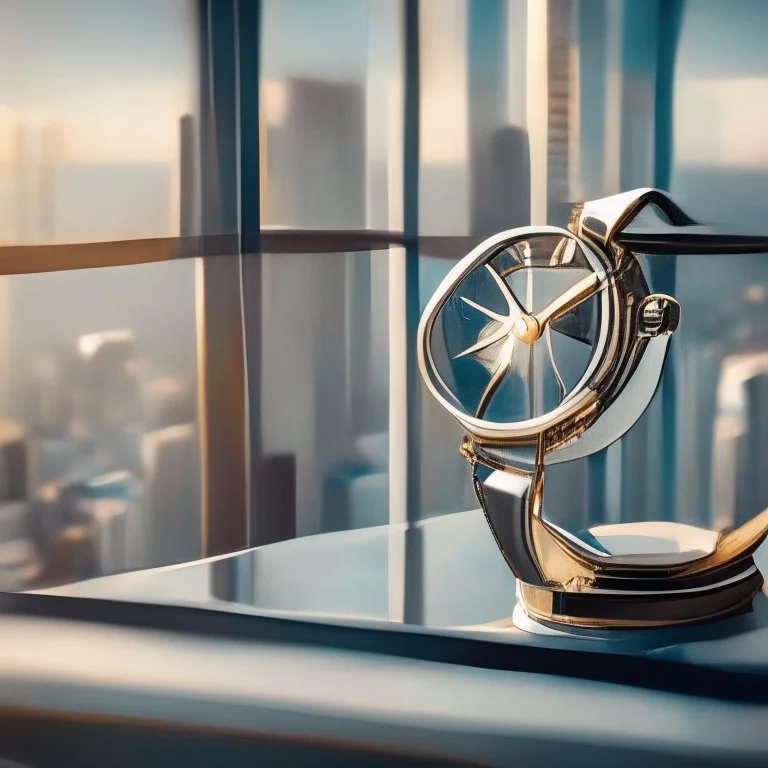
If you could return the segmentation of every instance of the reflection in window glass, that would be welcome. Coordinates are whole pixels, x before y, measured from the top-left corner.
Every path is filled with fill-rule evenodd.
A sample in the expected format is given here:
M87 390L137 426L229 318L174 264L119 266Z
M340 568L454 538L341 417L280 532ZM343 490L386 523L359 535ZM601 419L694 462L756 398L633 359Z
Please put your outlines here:
M262 258L261 445L267 474L269 516L296 524L283 525L279 538L382 525L389 521L389 366L388 257L385 251L326 254L265 254ZM400 3L393 0L330 0L321 4L308 0L266 0L262 7L262 224L330 230L334 229L402 229L402 63Z
M4 585L71 579L202 555L199 478L194 266L180 263L93 272L0 279L0 358L6 370L0 389L0 565ZM317 229L402 229L404 175L419 181L419 235L479 236L530 223L531 180L527 109L536 99L527 62L525 0L420 0L420 167L403 169L403 8L398 0L262 0L261 94L262 224ZM259 499L281 529L256 558L253 601L265 607L392 615L392 544L365 530L391 521L391 442L390 341L403 333L404 317L389 314L391 253L381 251L323 254L263 254L261 261L259 348ZM102 2L95 0L0 0L0 66L15 75L0 82L0 244L94 241L179 234L182 204L180 118L197 110L198 67L193 0ZM587 464L550 470L545 512L567 528L653 517L718 527L742 520L768 502L759 464L743 458L764 456L766 340L761 332L768 282L762 259L709 259L706 272L689 256L667 270L686 314L670 354L674 378L627 438L610 449L600 472ZM639 5L560 0L546 4L550 12L546 178L550 222L563 224L572 201L654 183L656 19ZM755 51L762 5L751 1L744 17L729 16L727 72L711 70L710 32L723 28L722 9L710 0L691 0L682 16L676 76L675 145L679 150L669 170L672 191L695 216L758 224L765 154L757 131L767 68ZM421 387L418 429L421 500L411 518L434 518L412 529L447 532L425 543L422 560L406 564L424 578L423 621L459 621L451 605L480 606L485 582L458 600L460 578L452 557L491 565L502 596L509 576L481 519L464 529L477 505L459 449L461 429ZM422 253L418 269L422 306L465 248L459 244L452 254ZM732 120L733 92L752 110L752 121ZM364 545L346 562L334 547L349 551L354 533ZM674 408L674 461L669 460L669 407ZM440 597L430 604L430 584L441 585ZM379 570L365 582L363 561ZM470 532L478 551L466 556ZM297 576L296 562L315 563Z
M295 487L295 509L276 509L269 514L294 517L298 536L388 523L388 372L387 251L365 253L264 256L263 287L265 299L262 321L262 447L266 457L289 456L293 470L283 477L289 488L277 495L284 501L291 497L290 486ZM268 481L274 485L281 476L275 472Z
M173 263L2 278L4 344L0 443L0 576L4 589L77 580L103 574L201 557L200 466L197 424L194 262Z
M74 242L172 236L179 233L180 185L180 117L195 111L198 77L192 0L104 2L97 0L0 0L0 70L14 74L0 81L0 244Z
M420 125L419 226L422 234L464 235L470 232L470 167L468 72L467 48L468 0L428 0L420 4L420 89L421 105Z
M766 451L766 395L768 338L765 333L768 266L763 255L739 257L737 269L729 257L710 258L705 271L696 257L678 258L677 270L679 298L686 314L675 356L679 384L677 473L680 480L675 504L682 519L720 528L745 522L768 504L768 488L760 459ZM763 201L768 190L768 148L764 133L754 128L762 122L768 90L768 57L761 42L768 20L768 8L763 3L747 0L739 15L727 14L727 8L710 0L687 3L682 14L676 70L674 140L675 154L671 177L672 189L685 209L699 220L761 228L765 222ZM717 33L718 46L706 46L707 37Z
M262 217L265 224L331 229L389 228L391 211L397 212L401 194L397 171L401 162L402 108L400 28L400 4L392 0L329 0L320 4L309 0L265 0L262 10L262 146L264 195Z
M191 261L133 267L0 277L0 358L4 372L0 387L0 588L17 588L68 581L202 556L195 313L195 264ZM194 2L190 0L103 2L96 0L0 0L0 69L13 75L0 81L0 245L92 242L179 235L181 221L181 118L195 112L198 84Z

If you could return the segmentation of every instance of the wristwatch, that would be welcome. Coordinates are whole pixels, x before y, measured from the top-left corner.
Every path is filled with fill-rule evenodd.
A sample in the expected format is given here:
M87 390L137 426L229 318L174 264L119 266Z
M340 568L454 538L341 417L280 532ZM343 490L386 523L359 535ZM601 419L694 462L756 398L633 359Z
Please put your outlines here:
M645 188L574 207L568 229L549 226L527 227L502 232L484 241L452 268L427 305L418 330L418 361L428 390L467 432L460 449L470 462L474 488L499 549L518 580L518 600L530 618L546 623L584 627L637 627L687 623L746 609L763 581L750 555L766 535L766 512L738 530L712 540L711 550L669 555L611 553L597 539L577 536L544 518L546 467L595 454L623 436L646 410L661 380L670 340L680 321L680 306L674 297L651 292L637 254L768 250L768 238L721 232L697 225L663 192ZM691 534L690 526L666 523L671 536L684 539ZM634 523L631 535L648 535L650 528Z

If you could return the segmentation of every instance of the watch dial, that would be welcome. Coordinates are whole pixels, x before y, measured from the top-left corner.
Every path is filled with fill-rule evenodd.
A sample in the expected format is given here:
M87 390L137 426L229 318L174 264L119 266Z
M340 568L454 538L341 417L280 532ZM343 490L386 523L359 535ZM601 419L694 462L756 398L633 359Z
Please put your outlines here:
M601 309L600 292L605 286L580 244L572 237L549 233L527 236L495 254L489 261L479 264L458 283L436 317L431 339L432 359L439 376L466 415L498 423L512 423L543 416L556 409L575 391L587 372L597 343Z

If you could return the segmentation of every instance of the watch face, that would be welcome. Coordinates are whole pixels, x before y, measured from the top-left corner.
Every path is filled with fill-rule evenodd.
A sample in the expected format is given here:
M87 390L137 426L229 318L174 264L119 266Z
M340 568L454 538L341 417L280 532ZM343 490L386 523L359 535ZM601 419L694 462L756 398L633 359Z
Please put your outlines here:
M421 328L422 369L435 396L473 433L513 438L534 434L555 425L589 395L588 384L605 348L609 310L609 280L604 267L596 255L566 230L551 227L521 229L492 238L462 260L449 274L425 312Z

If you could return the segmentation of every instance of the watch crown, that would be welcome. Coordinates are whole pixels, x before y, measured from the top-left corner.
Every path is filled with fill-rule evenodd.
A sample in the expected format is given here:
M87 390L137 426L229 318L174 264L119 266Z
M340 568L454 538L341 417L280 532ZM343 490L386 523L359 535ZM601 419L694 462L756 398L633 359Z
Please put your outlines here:
M651 294L644 299L639 308L638 324L640 336L650 338L662 335L668 335L674 332L679 324L680 314L680 304L673 298L663 294Z

